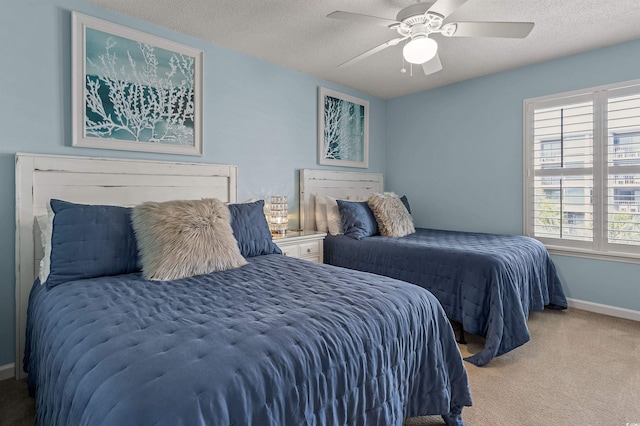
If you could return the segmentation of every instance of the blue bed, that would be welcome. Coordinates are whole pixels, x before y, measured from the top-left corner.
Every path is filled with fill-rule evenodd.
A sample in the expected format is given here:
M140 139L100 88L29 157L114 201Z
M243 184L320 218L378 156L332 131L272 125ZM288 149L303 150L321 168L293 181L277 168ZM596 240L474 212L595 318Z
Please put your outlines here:
M358 240L341 235L326 237L324 245L324 261L329 264L391 277L419 285L434 294L440 302L449 318L461 324L465 332L486 337L485 349L465 360L479 366L486 365L492 359L522 345L531 339L526 322L529 312L542 310L546 307L560 309L567 308L567 302L553 263L544 245L537 240L527 237L422 229L418 228L414 234L399 238L372 236Z
M145 281L139 273L71 281L52 287L34 285L29 302L25 362L30 389L36 396L38 425L328 425L346 424L401 425L404 418L420 415L442 415L447 424L461 425L461 407L471 405L466 372L448 320L438 301L424 289L385 277L273 255L251 257L248 264L241 268L171 281Z

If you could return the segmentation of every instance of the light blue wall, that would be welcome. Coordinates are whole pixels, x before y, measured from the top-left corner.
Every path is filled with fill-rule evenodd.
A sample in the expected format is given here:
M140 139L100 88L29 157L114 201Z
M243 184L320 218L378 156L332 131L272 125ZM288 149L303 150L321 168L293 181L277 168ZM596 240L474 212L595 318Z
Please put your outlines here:
M288 194L292 212L297 212L298 168L317 168L317 86L327 87L370 100L370 172L384 172L385 160L384 142L386 105L384 101L156 26L100 8L81 0L9 0L0 13L0 154L0 238L0 366L14 362L15 354L14 237L15 222L14 157L16 152L21 152L230 164L239 165L239 200L276 194ZM114 22L204 50L204 130L204 157L195 157L75 148L70 146L71 93L70 14L72 10Z
M640 79L640 40L541 63L387 101L387 140L386 187L409 196L415 222L422 227L517 234L523 233L523 174L522 170L523 104L524 99L636 79ZM640 264L599 261L561 256L553 256L568 297L640 311Z
M370 100L370 172L386 172L386 187L408 194L417 223L422 226L493 232L518 233L522 232L522 99L632 79L640 78L640 41L625 44L473 80L387 102L146 23L76 0L10 0L0 15L0 129L0 200L0 269L0 366L14 362L15 351L14 258L14 153L23 152L234 164L239 165L239 198L262 197L274 193L290 195L292 211L297 211L298 168L316 168L317 86L325 86ZM204 157L194 157L71 148L70 143L70 10L92 15L204 50ZM640 310L640 266L556 256L555 260L569 297Z

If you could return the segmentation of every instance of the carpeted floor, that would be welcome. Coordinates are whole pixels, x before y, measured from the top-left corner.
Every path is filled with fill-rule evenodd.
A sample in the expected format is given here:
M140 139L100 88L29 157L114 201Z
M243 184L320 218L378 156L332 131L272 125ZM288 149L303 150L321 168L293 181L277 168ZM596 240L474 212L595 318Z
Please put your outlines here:
M464 408L463 418L467 426L555 426L559 425L622 426L640 424L640 323L571 309L565 312L551 311L531 314L528 323L533 339L523 346L494 360L487 366L480 368L466 363L474 402L473 407ZM35 403L28 395L25 381L5 380L0 383L0 425L33 425ZM421 417L407 420L404 426L443 425L443 421L438 417ZM460 347L464 356L479 352L483 339L467 335L468 345Z
M17 381L14 379L0 381L0 425L5 426L34 426L35 400L28 395L26 380Z
M640 322L620 319L579 310L570 309L566 311L545 311L531 314L528 323L532 337L531 341L511 352L493 360L487 366L479 368L466 363L474 405L463 410L463 418L467 426L560 426L627 426L640 424ZM415 418L406 421L404 426L421 426L444 423L437 418ZM480 339L470 335L467 347L461 346L463 357L479 351Z

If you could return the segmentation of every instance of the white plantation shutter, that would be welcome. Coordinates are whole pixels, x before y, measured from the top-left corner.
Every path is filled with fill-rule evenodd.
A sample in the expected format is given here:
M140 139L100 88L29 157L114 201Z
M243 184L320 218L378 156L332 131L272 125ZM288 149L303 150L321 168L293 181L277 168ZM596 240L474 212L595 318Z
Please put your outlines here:
M640 84L636 82L525 101L524 165L525 169L525 233L546 243L550 249L602 256L640 257Z
M640 246L640 97L640 89L635 87L610 91L607 104L607 127L608 131L607 146L608 159L607 164L607 233L608 243Z
M533 202L534 216L534 234L541 237L589 241L593 241L593 207L592 203L593 181L593 101L588 101L537 109L533 110L533 147L534 197Z

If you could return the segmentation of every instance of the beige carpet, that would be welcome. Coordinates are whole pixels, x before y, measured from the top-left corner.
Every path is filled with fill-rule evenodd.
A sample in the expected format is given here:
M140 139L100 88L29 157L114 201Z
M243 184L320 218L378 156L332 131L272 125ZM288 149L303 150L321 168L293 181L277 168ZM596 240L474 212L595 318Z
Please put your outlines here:
M467 426L519 425L528 426L632 426L640 425L640 323L596 314L579 310L570 309L566 311L546 311L530 314L528 325L533 339L518 349L493 360L487 366L479 368L466 363L474 405L463 410L463 419ZM438 416L407 419L405 426L444 424ZM471 336L468 347L461 346L463 357L478 352L480 340Z
M532 314L528 323L533 339L523 346L494 360L482 369L465 362L469 376L474 405L463 410L463 418L467 426L635 426L640 423L640 322L628 321L577 310L569 310L564 312L548 311ZM0 425L33 425L34 402L28 395L25 381L5 380L0 383ZM404 426L444 425L440 417L422 417L407 420ZM463 355L467 356L480 350L482 340L468 335L469 346L461 346Z

